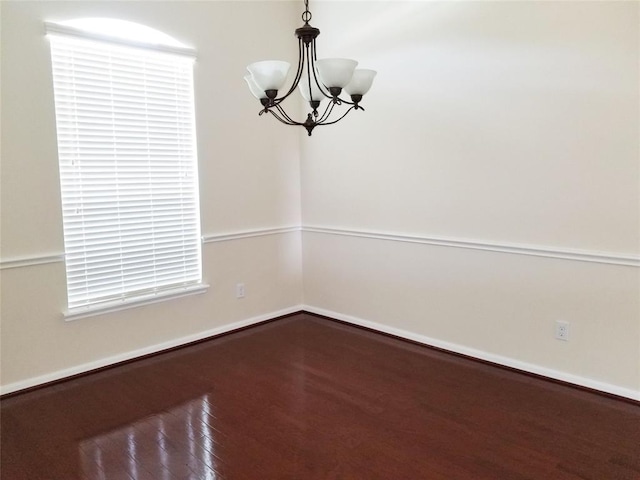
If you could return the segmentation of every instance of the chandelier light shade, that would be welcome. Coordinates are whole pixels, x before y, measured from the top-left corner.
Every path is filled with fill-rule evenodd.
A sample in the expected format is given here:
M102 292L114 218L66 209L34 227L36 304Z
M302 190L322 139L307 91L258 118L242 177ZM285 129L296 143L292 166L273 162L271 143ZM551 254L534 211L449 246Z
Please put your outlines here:
M251 64L247 68L255 83L262 91L273 90L280 90L286 81L290 66L289 62L279 61L262 61Z
M317 59L316 42L320 30L308 24L312 16L308 6L308 0L304 0L305 10L302 15L303 26L295 30L299 45L298 63L293 84L283 91L291 65L287 62L276 60L259 61L248 66L249 74L244 77L250 91L260 102L263 108L258 115L268 113L284 124L304 127L310 137L315 126L335 124L353 110L364 110L359 104L372 85L376 71L367 69L357 69L358 61L340 58ZM286 112L281 104L287 98L297 89L309 105L310 110L305 121L301 122L295 120ZM346 110L342 108L333 113L336 106L345 106ZM323 100L328 100L326 106L321 108Z

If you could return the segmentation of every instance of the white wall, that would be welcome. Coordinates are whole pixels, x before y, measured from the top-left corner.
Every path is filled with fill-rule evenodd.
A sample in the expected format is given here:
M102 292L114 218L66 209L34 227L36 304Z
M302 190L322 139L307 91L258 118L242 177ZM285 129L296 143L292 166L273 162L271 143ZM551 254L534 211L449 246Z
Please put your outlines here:
M639 3L633 2L324 2L313 5L314 23L323 31L318 40L319 57L339 55L360 59L362 65L380 71L373 87L362 103L367 112L355 112L338 127L317 130L302 146L304 302L313 310L488 359L640 399L640 284L638 254L640 242L639 131ZM554 340L554 321L571 322L570 342Z
M212 288L205 294L71 322L61 318L66 301L63 262L2 269L1 343L3 393L285 312L299 306L461 352L630 397L640 399L639 146L638 3L629 2L312 2L313 25L320 28L319 56L352 56L380 73L360 112L354 112L337 127L317 127L312 137L257 116L257 106L241 79L246 64L264 58L296 58L293 30L300 25L301 2L2 2L2 82L1 259L6 268L22 258L42 260L63 250L49 53L42 22L87 16L114 16L155 27L198 49L195 73L204 243L204 275ZM571 321L571 340L565 343L552 338L556 319ZM247 284L247 299L235 300L233 286L241 280ZM256 236L224 236L245 231L271 234ZM249 33L269 34L268 41L256 42ZM303 233L299 234L301 204Z
M299 138L296 130L281 128L270 120L258 117L259 103L250 95L242 78L247 64L273 55L295 59L297 46L291 37L299 15L288 2L42 2L6 1L2 3L2 119L1 252L3 267L15 266L18 259L34 260L36 265L2 269L1 342L3 393L172 345L299 308L302 301L300 234L297 228L300 222L299 165ZM61 313L66 306L64 263L39 263L48 257L62 255L63 249L50 53L43 22L83 17L112 17L137 22L165 32L197 50L195 70L196 117L198 136L204 267L204 280L211 285L208 293L66 323ZM222 241L225 235L241 232L272 233ZM247 295L242 301L235 298L235 283L245 282ZM255 40L266 33L270 35L268 43Z

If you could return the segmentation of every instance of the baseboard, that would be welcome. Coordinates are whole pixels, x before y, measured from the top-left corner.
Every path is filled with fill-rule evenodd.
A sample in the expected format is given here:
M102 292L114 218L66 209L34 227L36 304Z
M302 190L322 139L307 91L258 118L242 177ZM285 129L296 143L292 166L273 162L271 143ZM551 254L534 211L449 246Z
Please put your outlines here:
M425 336L405 330L392 327L379 323L309 305L304 305L303 310L310 313L334 319L422 344L509 368L544 377L557 381L600 392L637 401L640 401L640 391L634 390L552 369L506 357Z
M633 390L540 366L429 337L375 322L309 305L298 305L253 317L180 338L65 369L1 386L0 392L2 396L34 388L133 360L225 334L284 316L303 311L327 317L422 344L484 361L585 388L633 400L640 401L640 391Z
M256 316L243 320L172 340L87 363L47 374L0 386L0 395L6 395L34 388L119 364L179 347L238 330L260 323L298 312L304 309L300 304L288 308Z

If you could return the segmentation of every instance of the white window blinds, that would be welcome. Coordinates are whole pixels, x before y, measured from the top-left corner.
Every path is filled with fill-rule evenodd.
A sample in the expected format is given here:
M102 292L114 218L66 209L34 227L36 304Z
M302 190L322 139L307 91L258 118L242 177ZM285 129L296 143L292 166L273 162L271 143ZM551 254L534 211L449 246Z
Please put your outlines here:
M201 247L193 93L193 58L186 56L50 32L62 200L69 311L96 308L191 288L201 283Z

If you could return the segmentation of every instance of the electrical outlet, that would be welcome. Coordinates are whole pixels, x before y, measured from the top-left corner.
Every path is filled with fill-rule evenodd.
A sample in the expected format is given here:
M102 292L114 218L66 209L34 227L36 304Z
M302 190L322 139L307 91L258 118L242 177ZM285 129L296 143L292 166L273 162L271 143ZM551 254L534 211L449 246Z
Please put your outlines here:
M245 297L245 287L244 283L238 283L236 286L236 298L240 299Z
M568 341L569 339L570 326L569 322L561 321L556 321L555 328L555 338L564 341Z

